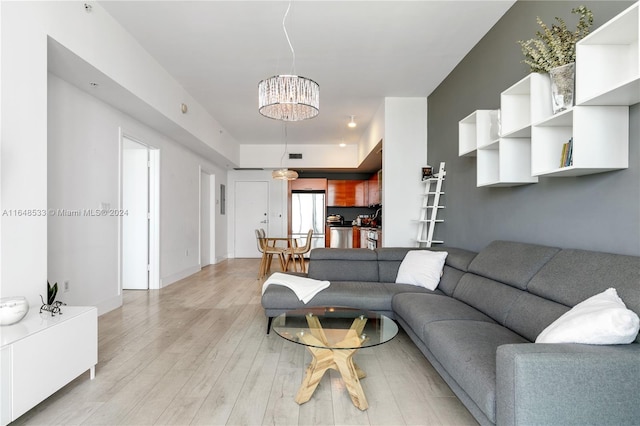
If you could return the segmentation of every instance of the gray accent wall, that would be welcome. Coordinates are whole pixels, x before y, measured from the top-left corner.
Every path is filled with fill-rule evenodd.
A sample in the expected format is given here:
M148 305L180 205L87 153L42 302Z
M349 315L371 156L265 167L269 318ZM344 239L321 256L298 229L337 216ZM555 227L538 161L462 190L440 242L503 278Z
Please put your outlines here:
M428 98L428 161L432 166L446 160L447 168L443 217L445 222L436 226L436 239L444 239L446 245L478 251L494 240L501 239L548 245L564 248L577 248L640 256L640 103L630 107L629 169L579 177L541 178L537 184L504 188L476 188L476 157L458 157L458 121L478 109L497 109L500 105L500 93L528 74L528 66L521 63L523 56L516 41L532 38L538 29L535 19L538 15L549 25L556 16L564 17L572 28L576 20L569 10L583 3L595 13L594 30L634 2L612 2L518 1L470 52Z

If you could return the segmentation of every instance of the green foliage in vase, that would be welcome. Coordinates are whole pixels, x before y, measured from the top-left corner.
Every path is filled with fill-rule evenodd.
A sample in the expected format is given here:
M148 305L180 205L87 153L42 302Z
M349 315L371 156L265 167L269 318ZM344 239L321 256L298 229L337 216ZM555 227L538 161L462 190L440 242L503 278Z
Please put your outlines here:
M47 304L52 305L55 301L56 296L58 291L58 285L56 282L52 287L48 281L47 283Z
M576 31L570 31L567 27L566 22L561 18L555 17L556 22L550 27L543 23L539 16L537 22L543 30L536 32L536 38L525 41L518 41L526 58L522 62L527 64L531 67L531 71L543 73L548 71L553 68L575 62L575 47L577 42L589 34L589 30L593 23L593 14L586 6L582 5L571 10L571 13L580 15L577 26Z

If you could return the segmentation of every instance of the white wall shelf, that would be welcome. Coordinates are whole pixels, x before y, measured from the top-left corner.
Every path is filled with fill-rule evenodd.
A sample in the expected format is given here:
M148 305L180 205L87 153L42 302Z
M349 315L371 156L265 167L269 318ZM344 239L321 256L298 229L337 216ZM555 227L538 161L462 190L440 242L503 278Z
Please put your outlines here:
M509 138L503 137L485 148L479 148L477 158L477 187L500 187L524 185L538 182L538 178L531 174L531 138Z
M550 81L547 74L531 73L524 78L501 93L501 136L508 137L531 137L531 124L551 115L550 90Z
M552 117L533 126L532 147L532 173L536 176L552 176L556 177L585 175L621 169L628 167L629 114L627 106L577 106L572 109ZM563 144L569 141L573 136L573 166L560 167Z
M477 110L459 122L459 156L476 156L476 149L487 145L498 138L498 110Z
M499 139L490 135L491 121L488 110L478 110L460 122L459 149L461 155L477 155L477 186L512 186L538 182L538 176L553 177L579 176L629 168L629 106L640 102L640 57L638 40L640 35L640 5L635 3L578 43L576 66L576 107L557 114L552 114L550 80L547 74L532 73L502 92L500 108L501 131ZM563 145L572 139L572 165L561 167ZM468 127L472 122L475 135Z
M631 105L640 102L640 50L639 46L640 28L640 7L638 1L636 3L606 23L576 44L576 101L578 105Z

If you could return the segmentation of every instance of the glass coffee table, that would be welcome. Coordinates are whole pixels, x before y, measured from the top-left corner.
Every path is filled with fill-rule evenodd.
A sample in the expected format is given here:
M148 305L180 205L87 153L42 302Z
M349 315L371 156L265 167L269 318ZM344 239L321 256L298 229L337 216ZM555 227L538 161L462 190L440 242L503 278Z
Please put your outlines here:
M353 360L353 355L361 348L376 346L392 340L398 334L398 327L393 320L381 314L352 308L338 307L310 307L284 313L275 318L271 328L282 338L305 346L312 355L312 360L307 368L305 377L295 399L298 404L306 403L313 394L324 374L329 369L334 369L340 372L354 405L361 410L365 410L369 407L359 380L366 376Z

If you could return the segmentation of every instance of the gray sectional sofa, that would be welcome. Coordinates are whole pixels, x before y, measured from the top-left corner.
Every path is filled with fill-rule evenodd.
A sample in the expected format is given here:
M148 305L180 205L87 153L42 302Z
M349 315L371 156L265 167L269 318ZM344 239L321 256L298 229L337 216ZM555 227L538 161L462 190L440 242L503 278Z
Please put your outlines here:
M640 338L626 345L540 344L533 343L540 332L576 304L613 286L628 308L640 314L640 258L590 251L563 249L515 242L495 241L478 253L456 248L440 248L448 253L440 283L434 292L415 286L395 283L398 268L409 248L353 249L312 249L308 272L310 278L329 280L332 284L305 305L286 287L271 284L263 294L262 304L269 319L288 310L309 306L347 306L382 312L397 321L480 424L562 425L573 424L594 424L605 425L640 424Z

